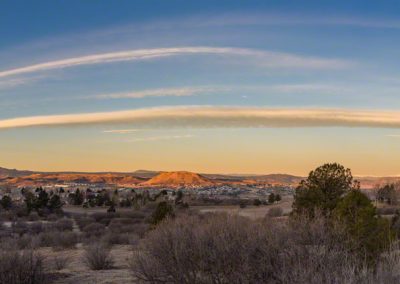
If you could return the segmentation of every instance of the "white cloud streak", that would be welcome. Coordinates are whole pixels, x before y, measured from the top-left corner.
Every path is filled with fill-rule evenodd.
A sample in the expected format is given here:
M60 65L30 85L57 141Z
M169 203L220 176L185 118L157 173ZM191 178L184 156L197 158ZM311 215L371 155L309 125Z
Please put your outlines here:
M175 97L191 96L224 90L228 88L220 87L210 87L204 86L206 87L190 87L174 88L170 88L150 89L137 91L116 93L103 94L92 96L85 97L85 98L108 99L114 99L137 98L154 97L177 96Z
M343 60L333 59L327 59L311 57L305 57L292 54L267 51L243 48L223 47L210 47L196 46L194 47L179 47L165 48L143 49L97 54L59 60L46 62L8 70L0 71L0 78L30 73L46 71L56 69L60 69L86 65L100 64L125 61L131 61L192 54L202 54L225 55L247 57L255 58L257 63L267 66L274 67L289 67L319 69L332 69L348 67L351 63Z
M364 127L387 128L400 128L400 112L390 111L372 111L341 109L286 109L247 107L190 106L180 106L178 107L161 107L108 112L42 116L24 117L0 120L0 129L6 129L24 127L76 125L107 124L128 123L133 126L145 126L161 128L186 127L196 128L233 127L231 128L250 127L330 127L334 126L341 127Z
M171 140L182 139L186 139L196 137L193 135L186 134L188 135L182 135L164 136L158 136L150 137L138 138L132 139L126 142L145 142L156 141Z
M127 134L135 132L141 131L141 129L118 129L116 130L104 130L103 133L107 133L120 134Z

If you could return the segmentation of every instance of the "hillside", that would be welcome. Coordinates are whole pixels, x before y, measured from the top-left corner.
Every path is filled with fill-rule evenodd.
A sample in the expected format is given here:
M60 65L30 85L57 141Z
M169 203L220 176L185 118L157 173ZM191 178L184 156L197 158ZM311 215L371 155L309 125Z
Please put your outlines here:
M214 184L211 180L201 175L194 173L183 171L178 171L174 172L163 172L159 174L147 181L141 184L146 185L152 186L156 185L175 186L195 185L196 186L204 186Z
M51 174L33 174L22 176L10 177L12 176L0 178L6 183L10 185L23 186L36 186L54 184L72 183L89 184L107 184L126 185L137 184L144 181L143 180L132 176L127 175L106 173L104 174L72 174L55 173Z

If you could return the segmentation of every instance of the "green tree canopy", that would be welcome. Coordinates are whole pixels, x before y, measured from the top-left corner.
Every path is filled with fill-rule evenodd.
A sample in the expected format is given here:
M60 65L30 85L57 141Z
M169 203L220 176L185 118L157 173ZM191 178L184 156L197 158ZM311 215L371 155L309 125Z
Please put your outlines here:
M5 195L5 197L4 195L0 201L0 204L3 208L7 210L11 208L12 206L12 199L7 195Z
M336 163L327 163L317 168L313 171L311 171L307 179L302 181L296 189L293 206L293 214L306 214L310 216L314 216L315 211L319 210L326 216L330 215L343 195L351 190L359 188L359 183L353 180L353 177L350 170L345 168L341 165Z
M153 225L156 225L168 216L174 216L174 212L173 207L169 204L166 202L165 201L158 203L158 204L155 210L152 215L151 221Z
M343 225L350 237L351 235L352 247L363 257L367 257L368 261L373 261L381 252L388 248L389 245L394 236L390 228L390 222L387 220L376 216L376 209L371 202L368 197L359 190L351 190L337 205L334 211L334 217L338 220L340 225Z

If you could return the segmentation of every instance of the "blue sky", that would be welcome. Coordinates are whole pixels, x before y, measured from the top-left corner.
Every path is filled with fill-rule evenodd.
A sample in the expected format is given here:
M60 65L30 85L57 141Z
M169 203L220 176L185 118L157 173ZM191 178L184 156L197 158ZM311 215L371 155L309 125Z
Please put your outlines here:
M400 67L396 61L400 56L400 4L392 1L100 1L2 1L0 9L0 166L48 170L117 170L126 171L144 168L159 170L188 170L205 172L254 173L287 172L303 175L320 163L334 161L343 163L361 175L398 175L400 127Z

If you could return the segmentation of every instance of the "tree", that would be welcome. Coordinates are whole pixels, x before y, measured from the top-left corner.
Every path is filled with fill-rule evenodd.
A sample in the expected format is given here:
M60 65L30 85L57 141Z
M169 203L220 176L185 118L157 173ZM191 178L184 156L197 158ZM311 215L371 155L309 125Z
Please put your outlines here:
M37 197L36 204L37 202L36 207L37 209L46 208L48 204L49 200L49 198L48 194L45 190L41 189L37 192L39 192L38 199Z
M28 213L29 213L33 210L36 209L37 202L36 201L36 197L32 192L28 191L24 191L24 198L25 196L24 202L25 202Z
M61 209L62 205L63 205L61 201L60 196L56 194L53 194L48 203L48 207L51 211L55 211Z
M156 208L151 217L151 223L154 225L156 225L169 216L174 216L174 212L173 207L169 204L166 202L165 201L158 203L158 204Z
M343 195L355 189L359 189L359 183L353 180L353 177L350 169L346 169L342 165L335 163L327 163L310 172L310 173L307 179L301 181L295 192L293 207L293 214L306 214L311 217L314 216L315 210L320 210L324 216L330 216Z
M5 197L4 195L0 201L0 205L6 210L10 209L12 206L12 199L7 195L5 195Z
M351 238L351 246L355 251L359 252L361 257L365 257L370 261L374 261L385 249L389 248L391 241L394 237L394 232L391 230L389 221L380 217L376 217L376 209L371 202L368 197L359 190L351 190L337 205L333 212L334 216L345 229Z
M383 202L387 202L387 203L392 205L397 203L397 193L394 184L387 184L382 187L379 187L376 198L380 201Z
M275 194L273 193L271 193L268 198L268 203L273 204L274 203L276 199L275 198Z
M262 204L260 200L261 199L254 199L253 204L255 206L260 206Z
M84 200L83 193L78 189L80 188L76 189L75 193L72 194L72 201L73 205L82 205Z

